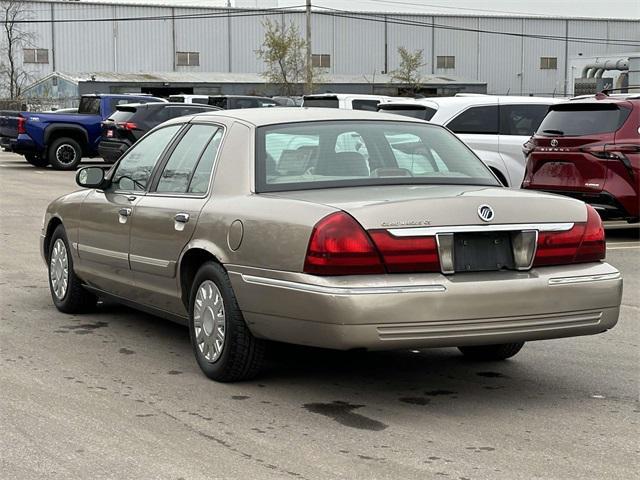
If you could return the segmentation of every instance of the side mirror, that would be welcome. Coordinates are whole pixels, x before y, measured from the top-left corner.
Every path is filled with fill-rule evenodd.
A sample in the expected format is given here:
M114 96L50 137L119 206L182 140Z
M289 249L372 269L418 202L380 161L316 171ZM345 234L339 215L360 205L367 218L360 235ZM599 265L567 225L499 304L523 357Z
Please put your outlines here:
M92 166L82 168L77 172L76 177L76 183L80 186L84 188L99 188L103 185L105 178L105 174L104 170L100 167Z

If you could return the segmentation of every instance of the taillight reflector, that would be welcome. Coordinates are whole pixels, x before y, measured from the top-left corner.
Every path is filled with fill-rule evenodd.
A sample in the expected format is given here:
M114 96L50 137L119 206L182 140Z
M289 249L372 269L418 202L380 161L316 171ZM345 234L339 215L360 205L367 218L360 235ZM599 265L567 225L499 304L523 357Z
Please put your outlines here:
M561 265L563 264L592 262L604 259L606 254L605 233L600 217L593 207L587 204L587 223L576 223L571 230L563 232L539 232L537 250L533 266Z
M395 237L385 230L371 230L369 233L380 253L387 271L391 273L430 272L440 272L440 266L437 243L435 237L431 236L419 237Z
M318 275L340 275L385 273L385 271L378 253L370 238L358 222L345 212L336 212L325 217L316 224L311 235L307 251L303 272Z
M131 131L136 129L138 128L136 123L130 122L118 122L120 123L116 123L116 127L122 129Z

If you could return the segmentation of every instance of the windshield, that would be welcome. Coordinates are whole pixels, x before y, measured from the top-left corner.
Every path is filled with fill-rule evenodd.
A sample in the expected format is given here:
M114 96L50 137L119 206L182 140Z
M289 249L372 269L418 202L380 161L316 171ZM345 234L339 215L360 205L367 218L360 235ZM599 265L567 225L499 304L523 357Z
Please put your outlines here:
M537 134L549 136L579 136L613 132L619 129L628 117L630 110L625 108L619 108L614 104L572 104L553 106L538 128Z
M339 108L339 102L337 97L305 97L303 101L303 106L306 107L334 108Z
M258 128L257 135L256 184L259 191L278 191L336 187L399 184L468 184L498 186L498 182L486 166L458 139L444 128L435 125L388 121L328 121L278 125Z

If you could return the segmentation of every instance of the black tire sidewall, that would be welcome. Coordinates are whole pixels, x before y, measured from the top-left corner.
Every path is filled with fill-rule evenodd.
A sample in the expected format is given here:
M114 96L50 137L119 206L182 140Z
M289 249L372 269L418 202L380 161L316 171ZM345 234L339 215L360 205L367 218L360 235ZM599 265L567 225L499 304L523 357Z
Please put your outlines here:
M25 154L25 160L33 166L36 167L41 168L45 167L49 164L48 159L38 154L30 153L32 154Z
M62 170L75 170L82 160L82 149L76 140L66 137L62 137L53 141L49 147L48 156L49 162L55 169ZM58 149L63 145L67 145L75 149L76 159L73 163L68 164L60 163L57 158L56 153Z

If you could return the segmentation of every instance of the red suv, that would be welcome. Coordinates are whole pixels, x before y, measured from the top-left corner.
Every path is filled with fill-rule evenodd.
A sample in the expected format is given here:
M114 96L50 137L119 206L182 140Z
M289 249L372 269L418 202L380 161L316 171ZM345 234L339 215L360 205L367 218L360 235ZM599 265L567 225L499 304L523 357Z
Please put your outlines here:
M524 153L528 157L522 188L540 190L575 197L592 205L604 219L625 219L630 222L638 221L640 216L640 94L626 95L610 95L599 93L594 96L577 98L564 103L552 105L533 137L524 146Z

